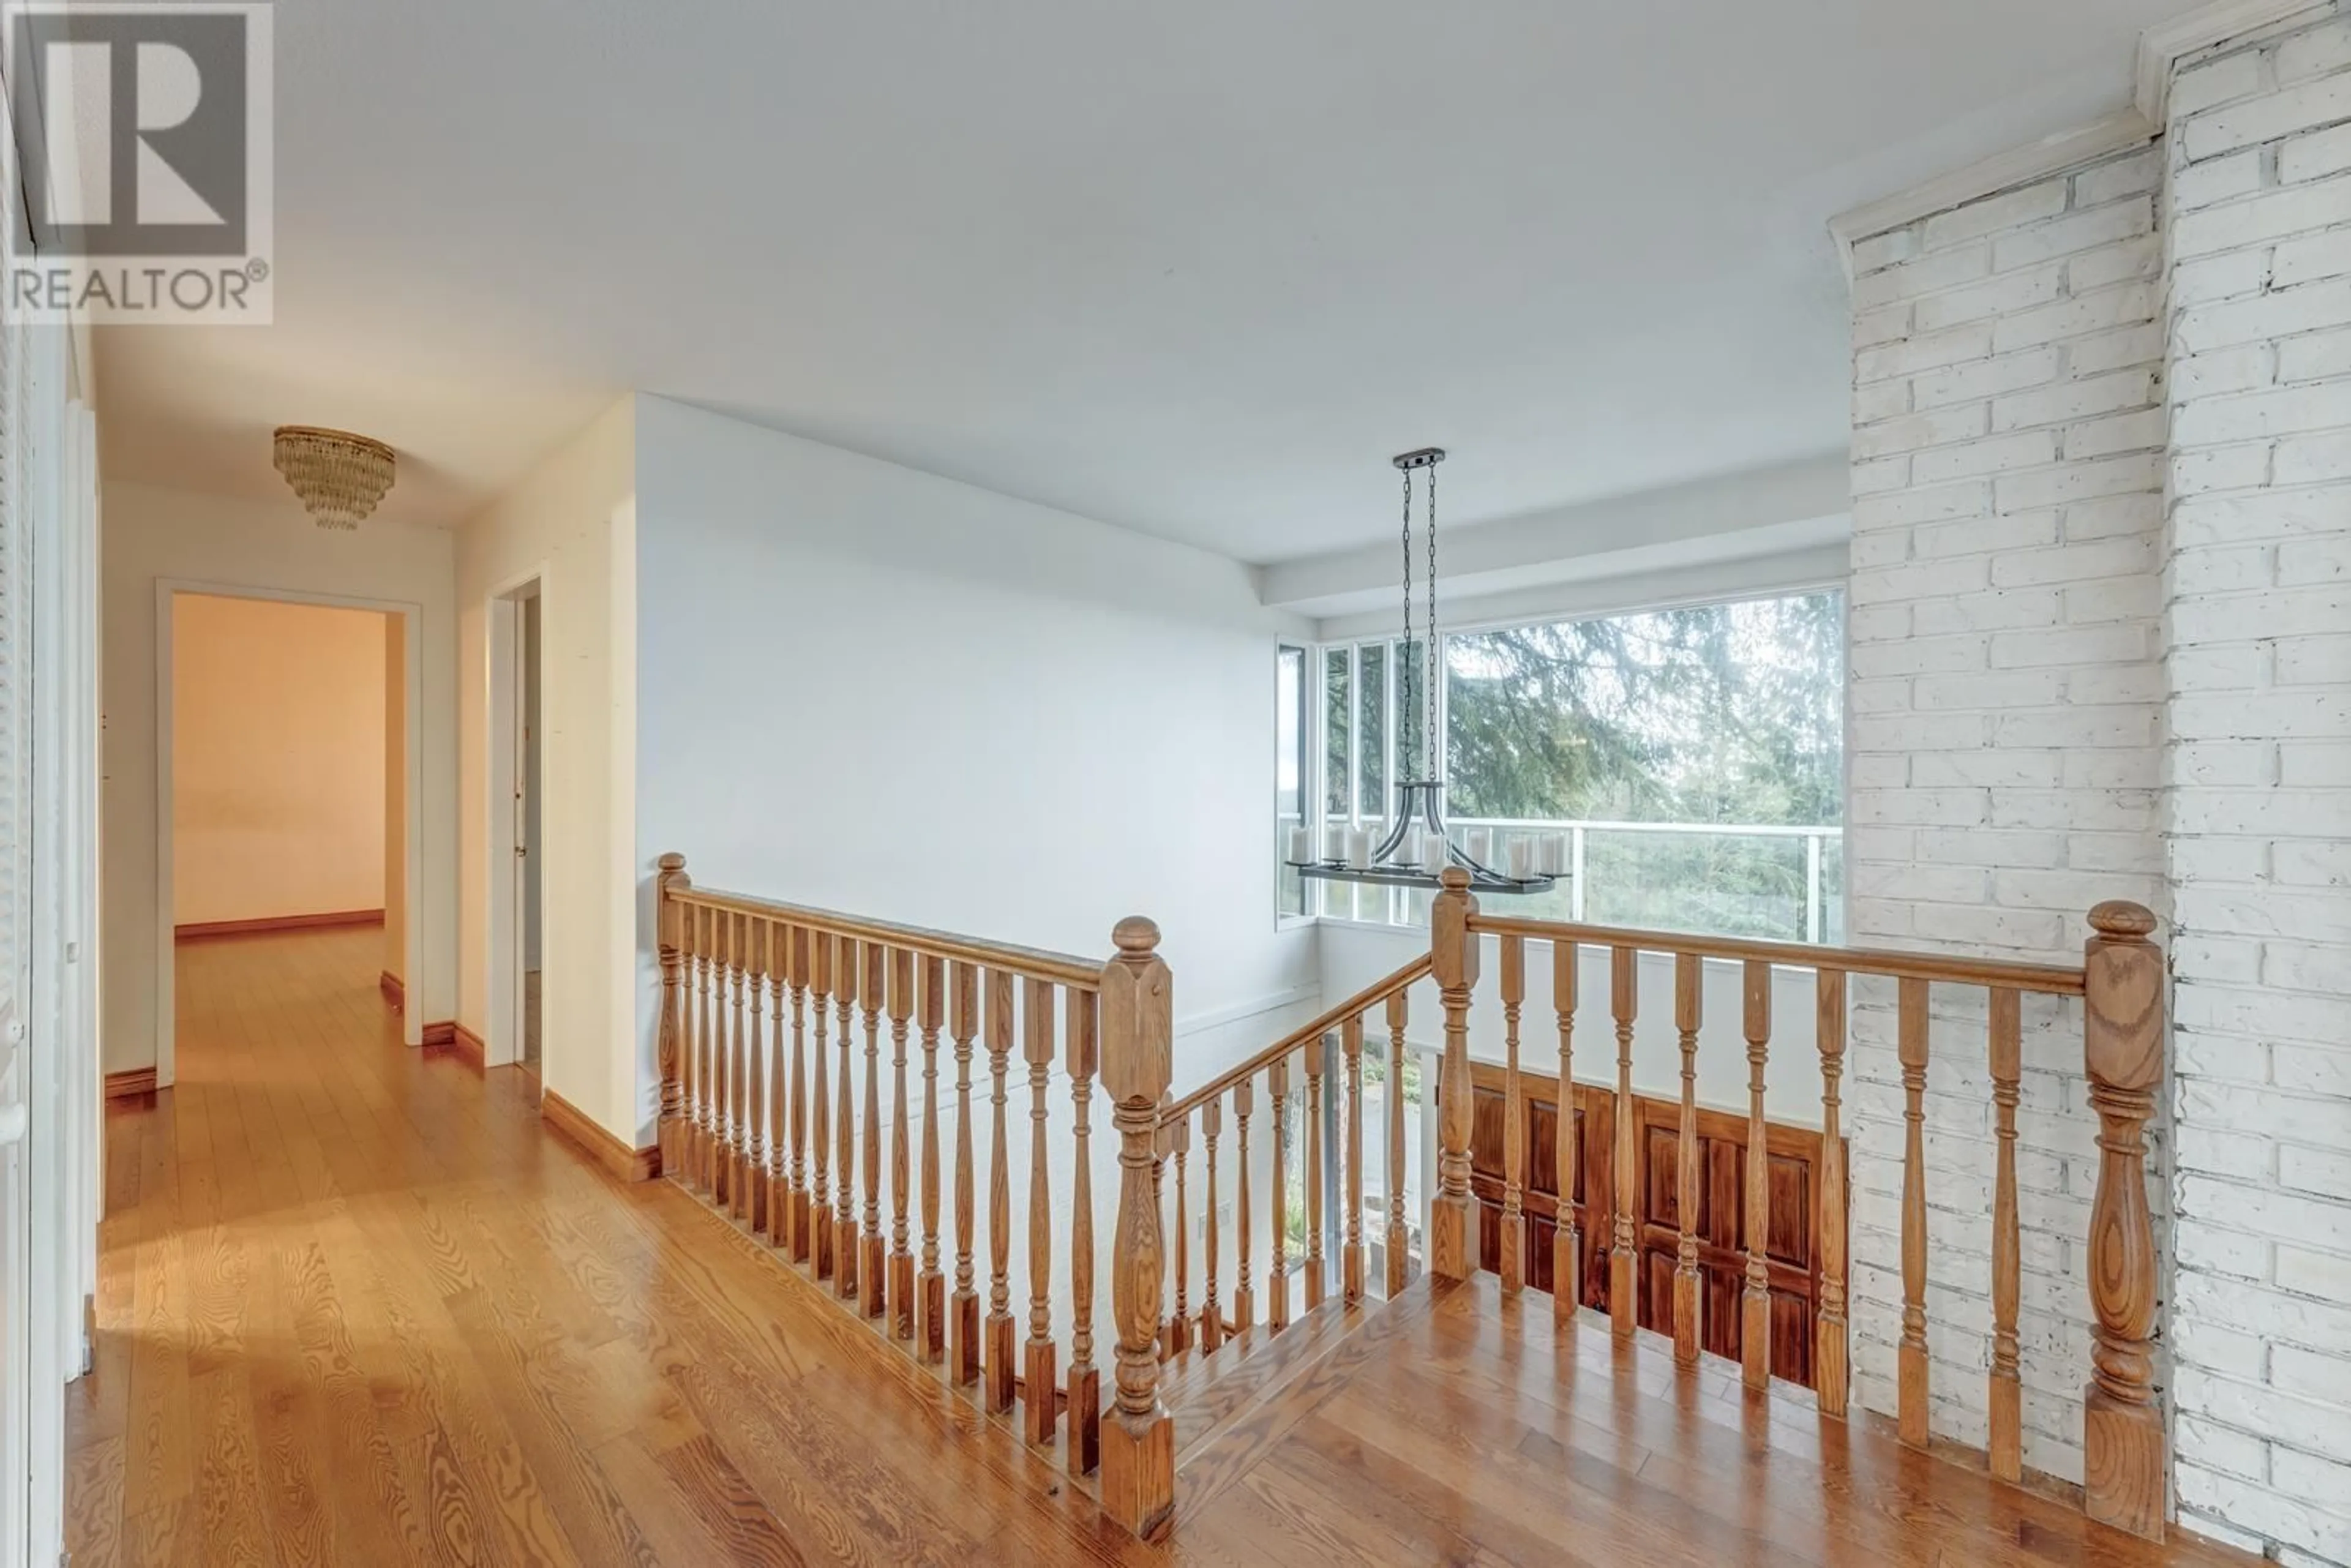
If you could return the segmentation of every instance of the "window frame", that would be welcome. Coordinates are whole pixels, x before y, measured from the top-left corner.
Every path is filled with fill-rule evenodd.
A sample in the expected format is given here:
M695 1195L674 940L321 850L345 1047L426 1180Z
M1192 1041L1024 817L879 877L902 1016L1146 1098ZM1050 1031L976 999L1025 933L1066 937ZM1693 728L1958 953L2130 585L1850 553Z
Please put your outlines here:
M1287 655L1297 653L1301 665L1297 692L1300 708L1297 730L1298 826L1312 826L1315 803L1322 801L1322 774L1319 747L1323 744L1320 704L1323 700L1321 673L1326 654L1322 644L1312 640L1280 638L1275 643L1277 768L1274 784L1277 848L1275 914L1277 933L1310 927L1318 917L1311 907L1320 900L1310 879L1300 878L1301 909L1294 912L1284 907L1282 854L1286 848L1284 840L1290 820L1281 810L1280 706L1289 695L1281 666Z
M1449 748L1449 648L1452 638L1555 622L1612 619L1669 611L1787 599L1833 592L1841 596L1849 640L1850 583L1845 576L1810 576L1716 592L1702 590L1554 608L1515 608L1510 612L1474 617L1440 626L1433 748L1441 758ZM1314 823L1319 831L1341 820L1329 810L1328 675L1332 653L1345 650L1349 684L1347 825L1361 826L1360 710L1361 649L1384 645L1383 756L1392 810L1400 735L1398 656L1405 644L1400 631L1351 637L1318 639L1309 643L1307 705L1313 716L1314 736L1305 747L1316 775L1314 796L1326 813ZM1283 915L1281 930L1320 922L1374 930L1425 929L1426 920L1395 917L1414 890L1383 887L1390 913L1385 920L1328 913L1322 907L1332 883L1310 880L1309 914ZM1806 939L1813 945L1831 945L1831 933L1847 930L1849 891L1841 881L1833 896L1823 892L1816 898L1818 936ZM1817 889L1823 838L1813 836L1808 849L1808 873ZM1850 803L1850 748L1841 758L1840 809ZM1850 670L1839 671L1847 731L1850 727ZM1841 821L1832 828L1840 846L1849 824Z

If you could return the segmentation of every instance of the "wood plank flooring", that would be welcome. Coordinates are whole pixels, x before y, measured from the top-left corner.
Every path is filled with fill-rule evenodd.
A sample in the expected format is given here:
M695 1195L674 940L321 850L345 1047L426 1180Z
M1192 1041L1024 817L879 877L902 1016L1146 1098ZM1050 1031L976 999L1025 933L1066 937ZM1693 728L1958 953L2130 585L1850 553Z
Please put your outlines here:
M1897 1447L1873 1424L1823 1422L1794 1401L1745 1397L1732 1368L1684 1378L1655 1347L1620 1349L1596 1323L1554 1333L1544 1296L1506 1303L1489 1278L1376 1310L1308 1372L1197 1446L1172 1542L1146 1547L1102 1522L1081 1490L676 1186L620 1186L538 1124L533 1079L402 1047L378 995L373 934L330 932L207 942L180 951L180 1085L110 1109L96 1371L70 1389L69 1542L76 1568L137 1563L1405 1563L2215 1564L2250 1561L2207 1548L2153 1549L2084 1522L2075 1511Z

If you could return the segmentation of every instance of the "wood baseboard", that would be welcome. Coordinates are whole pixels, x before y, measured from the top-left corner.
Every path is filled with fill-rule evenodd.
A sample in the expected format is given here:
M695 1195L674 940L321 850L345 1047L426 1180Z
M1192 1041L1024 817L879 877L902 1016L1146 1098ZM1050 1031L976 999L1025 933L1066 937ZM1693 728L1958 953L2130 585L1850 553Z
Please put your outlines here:
M152 1094L157 1091L157 1070L152 1066L105 1074L104 1085L105 1098L110 1101Z
M462 1024L452 1019L426 1023L423 1028L422 1043L424 1048L447 1050L479 1071L485 1068L486 1046L482 1039Z
M184 923L175 926L175 941L345 926L382 925L386 911L378 908L371 910L357 910L211 922Z
M380 973L379 988L388 1006L395 1012L404 1011L404 987L400 977L386 970Z
M541 1100L542 1119L550 1128L582 1149L617 1180L634 1184L653 1179L661 1174L661 1158L658 1145L634 1149L616 1137L551 1090L544 1092Z

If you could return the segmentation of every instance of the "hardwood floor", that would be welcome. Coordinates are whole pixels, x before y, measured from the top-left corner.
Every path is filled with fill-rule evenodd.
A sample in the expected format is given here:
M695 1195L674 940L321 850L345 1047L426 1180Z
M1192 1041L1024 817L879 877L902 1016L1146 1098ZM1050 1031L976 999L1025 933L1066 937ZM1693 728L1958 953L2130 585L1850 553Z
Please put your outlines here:
M1296 1359L1299 1375L1188 1448L1173 1543L1145 1547L1102 1522L1081 1490L674 1185L619 1186L538 1124L530 1078L403 1047L378 994L374 935L328 932L208 942L182 950L179 1087L110 1108L97 1369L70 1390L70 1545L76 1568L127 1563L1320 1563L2220 1564L2251 1560L2203 1548L2152 1549L2084 1522L2077 1512L1898 1448L1876 1425L1822 1422L1794 1400L1745 1397L1729 1365L1683 1379L1656 1347L1620 1350L1596 1324L1554 1333L1545 1296L1505 1303L1491 1281L1409 1294Z

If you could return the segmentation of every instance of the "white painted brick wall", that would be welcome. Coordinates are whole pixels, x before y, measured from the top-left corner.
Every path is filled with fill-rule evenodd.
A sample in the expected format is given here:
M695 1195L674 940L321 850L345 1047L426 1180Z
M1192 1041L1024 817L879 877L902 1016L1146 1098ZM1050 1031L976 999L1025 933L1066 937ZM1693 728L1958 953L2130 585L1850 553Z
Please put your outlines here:
M2164 160L2150 147L1932 217L1855 249L1855 549L1851 603L1849 924L1856 940L2077 962L2091 904L2121 896L2161 908L2162 672L2158 649L2165 424L2157 200ZM2019 1162L2022 1288L2020 1331L2027 1464L2076 1480L2090 1323L2084 1245L2095 1179L2095 1122L2086 1106L2079 1006L2027 1005ZM1930 1385L1937 1434L1979 1446L1987 1441L1992 1143L1983 993L1936 987L1928 1095ZM1891 993L1871 988L1855 997L1852 1113L1855 1393L1869 1407L1892 1411L1900 1301L1898 1209L1904 1132Z
M2351 1564L2351 0L2182 62L2163 140L1857 245L1849 922L1858 940L2072 957L2096 898L2136 897L2165 915L2173 971L2171 1079L2154 1147L2165 1272L2160 1377L2172 1416L2175 1500L2187 1526L2305 1568ZM2075 1478L2088 1333L2081 1243L2095 1181L2095 1124L2085 1110L2078 1009L2028 1011L2021 1145L2026 1462ZM1980 999L1938 987L1928 1099L1932 1391L1939 1435L1984 1441L1991 1148ZM1853 1218L1856 1396L1890 1410L1897 1323L1901 1100L1888 997L1855 1006Z
M2351 1563L2351 17L2340 5L2316 20L2187 62L2175 82L2167 142L2173 286L2169 312L2172 496L2166 542L2167 855L2173 894L2174 1271L2168 1290L2177 1498L2185 1522L2301 1563Z

